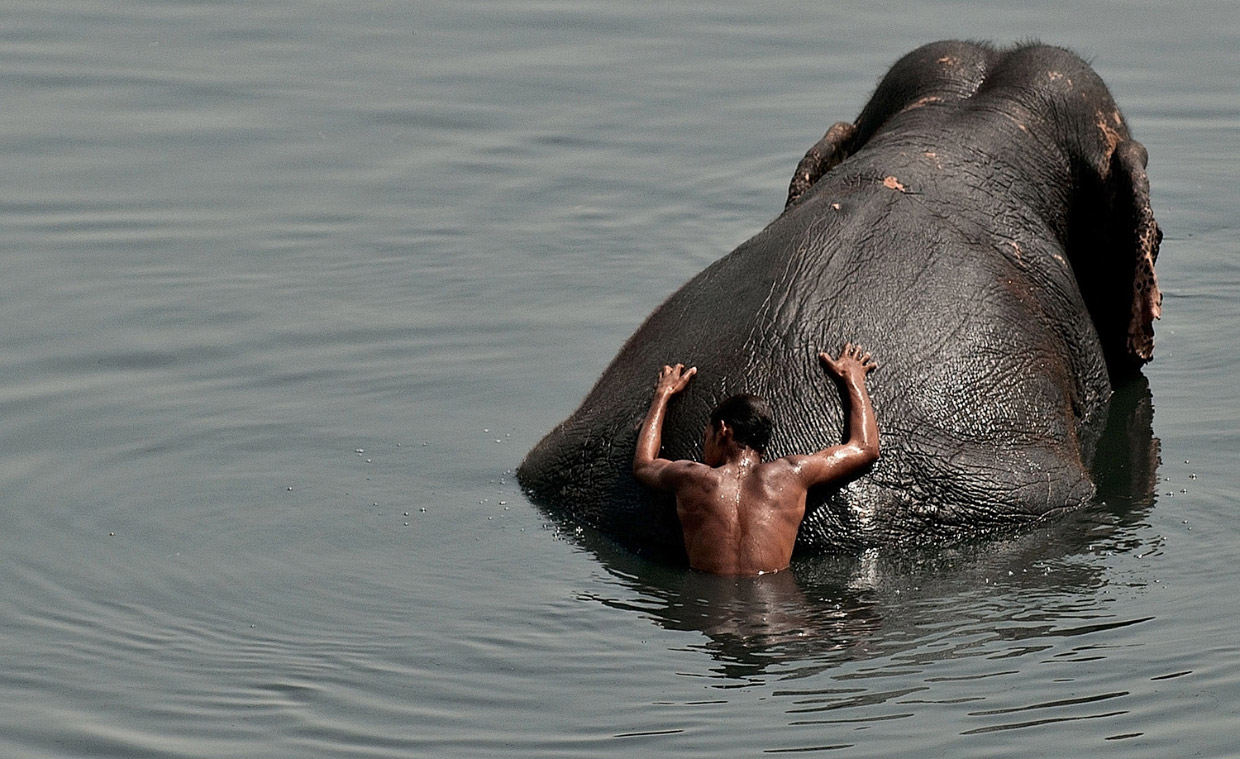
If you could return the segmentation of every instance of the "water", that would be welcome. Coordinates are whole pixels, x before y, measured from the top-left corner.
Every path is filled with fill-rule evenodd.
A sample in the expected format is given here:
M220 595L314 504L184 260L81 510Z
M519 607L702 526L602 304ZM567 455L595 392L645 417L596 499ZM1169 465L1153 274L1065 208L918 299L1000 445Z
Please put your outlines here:
M0 43L5 72L0 150L0 501L5 519L0 606L0 755L31 757L693 756L807 753L837 756L1230 756L1240 718L1240 613L1236 608L1238 353L1233 349L1238 143L1240 18L1228 4L909 4L569 3L86 2L10 2ZM525 450L572 409L625 337L669 291L764 225L779 210L794 162L833 120L853 118L886 66L919 43L939 38L1033 38L1074 47L1093 60L1150 153L1155 208L1166 235L1159 269L1166 300L1147 392L1131 390L1126 401L1154 409L1107 443L1118 458L1135 439L1150 466L1115 467L1102 504L1043 530L996 543L921 554L809 559L773 582L708 578L645 562L528 504L510 475Z

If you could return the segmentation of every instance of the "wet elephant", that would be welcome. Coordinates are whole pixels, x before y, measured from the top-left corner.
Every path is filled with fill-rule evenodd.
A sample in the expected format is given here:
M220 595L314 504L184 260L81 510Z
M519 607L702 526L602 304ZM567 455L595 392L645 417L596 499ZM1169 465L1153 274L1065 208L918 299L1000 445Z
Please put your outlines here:
M855 122L834 124L796 167L784 211L767 227L673 293L629 339L579 407L529 452L517 474L533 499L599 528L635 550L679 551L681 537L670 495L641 489L630 474L636 431L649 403L654 377L664 362L698 366L698 376L668 410L663 456L700 459L702 433L712 407L732 393L751 392L769 399L777 424L768 455L806 452L839 442L843 417L837 390L819 368L815 353L853 341L873 352L881 367L869 380L882 438L882 457L866 474L843 486L814 490L798 538L798 549L847 549L909 541L942 541L1012 529L1083 504L1095 494L1089 467L1115 382L1132 375L1153 356L1153 328L1162 304L1154 270L1161 235L1150 208L1145 149L1134 140L1104 83L1084 61L1065 49L1035 44L1006 48L946 40L916 49L893 65Z

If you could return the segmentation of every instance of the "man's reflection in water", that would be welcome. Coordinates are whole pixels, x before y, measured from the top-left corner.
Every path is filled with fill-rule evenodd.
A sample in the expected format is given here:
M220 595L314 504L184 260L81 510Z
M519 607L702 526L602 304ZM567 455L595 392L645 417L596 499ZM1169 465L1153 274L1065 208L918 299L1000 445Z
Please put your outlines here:
M790 570L747 577L719 577L696 572L687 574L679 594L683 602L677 609L676 618L665 618L666 626L676 629L698 629L713 639L765 646L791 644L813 633L812 608Z
M807 595L794 570L737 578L682 570L639 575L617 574L642 595L642 601L632 602L598 597L598 601L608 606L640 611L668 630L698 631L707 637L701 647L721 664L724 677L745 678L762 674L767 667L782 661L836 661L867 656L862 647L879 625L880 618L863 590L819 587Z

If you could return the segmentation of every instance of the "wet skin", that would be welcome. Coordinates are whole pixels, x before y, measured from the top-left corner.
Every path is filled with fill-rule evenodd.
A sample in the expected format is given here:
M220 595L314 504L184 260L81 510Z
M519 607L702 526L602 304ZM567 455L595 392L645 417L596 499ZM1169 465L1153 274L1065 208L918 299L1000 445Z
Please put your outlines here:
M787 569L806 508L807 490L817 485L841 483L858 475L879 457L879 436L874 411L866 386L866 375L877 367L870 354L848 344L836 360L824 351L818 355L825 369L839 381L849 414L847 442L806 455L792 455L764 462L759 451L736 441L728 423L708 424L704 433L704 463L658 458L668 401L688 385L697 367L664 366L659 375L651 404L640 430L633 463L634 477L645 486L673 492L690 565L695 569L716 574L750 575Z

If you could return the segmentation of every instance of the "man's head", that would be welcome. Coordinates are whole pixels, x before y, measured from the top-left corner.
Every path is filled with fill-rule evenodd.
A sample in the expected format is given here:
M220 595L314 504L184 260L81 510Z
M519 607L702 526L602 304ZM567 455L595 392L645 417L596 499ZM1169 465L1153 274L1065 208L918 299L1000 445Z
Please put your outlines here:
M773 422L770 408L766 401L759 397L751 394L739 394L730 397L718 405L711 415L707 435L707 447L711 448L712 436L718 444L729 435L736 444L756 450L760 455L765 453L772 432ZM716 458L715 451L707 450L707 463L712 463L709 459Z

